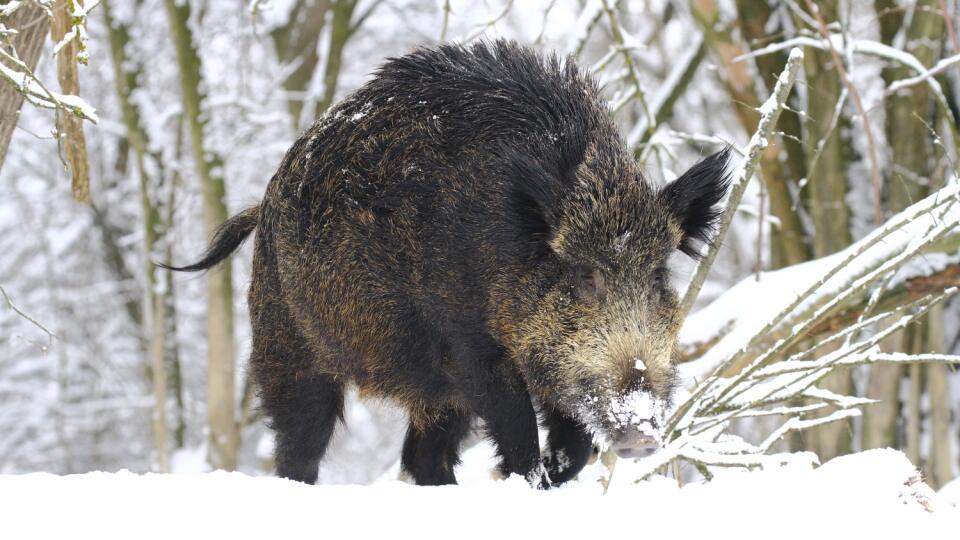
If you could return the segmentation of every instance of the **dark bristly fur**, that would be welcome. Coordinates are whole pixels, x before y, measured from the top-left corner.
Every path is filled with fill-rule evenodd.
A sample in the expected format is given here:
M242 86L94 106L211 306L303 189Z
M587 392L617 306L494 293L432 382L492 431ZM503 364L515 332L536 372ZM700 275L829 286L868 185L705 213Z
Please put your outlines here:
M249 302L253 332L251 366L263 408L277 434L276 460L278 475L311 483L342 409L345 386L356 385L362 394L390 399L407 409L410 423L402 454L402 468L419 484L454 483L460 443L478 416L497 446L503 474L518 473L541 488L573 478L585 464L595 443L626 444L637 438L638 422L657 426L657 417L623 421L638 396L668 403L674 386L673 336L679 324L677 300L667 278L666 261L671 252L707 239L716 216L713 206L726 189L723 153L707 159L660 192L644 180L613 124L595 83L572 62L543 56L509 41L464 46L446 45L388 60L370 81L316 122L289 150L259 206L226 221L202 260L182 270L207 269L230 254L253 227L257 227ZM536 405L550 434L541 458Z

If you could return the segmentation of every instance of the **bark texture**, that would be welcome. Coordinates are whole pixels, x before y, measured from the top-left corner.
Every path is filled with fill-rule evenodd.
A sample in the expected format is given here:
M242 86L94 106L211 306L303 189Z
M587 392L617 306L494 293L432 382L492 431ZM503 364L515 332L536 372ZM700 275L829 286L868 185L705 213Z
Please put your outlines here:
M35 70L39 61L44 44L50 28L46 15L42 9L32 4L27 4L22 6L3 22L6 26L17 30L18 34L13 40L13 45L19 57L31 71ZM4 82L0 87L0 170L2 168L11 139L18 120L19 112L24 100L23 95L10 85Z

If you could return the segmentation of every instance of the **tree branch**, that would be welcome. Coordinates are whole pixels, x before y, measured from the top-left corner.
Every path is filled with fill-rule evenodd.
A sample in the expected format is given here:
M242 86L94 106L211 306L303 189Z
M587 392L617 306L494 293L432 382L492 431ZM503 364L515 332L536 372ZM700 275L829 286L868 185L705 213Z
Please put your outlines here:
M707 253L699 262L681 302L681 318L685 318L690 311L699 293L714 262L749 182L755 171L762 152L768 143L777 120L798 74L803 55L801 49L793 49L790 53L784 70L781 74L770 98L760 107L761 117L757 130L751 138L746 151L746 161L739 169L731 184L724 211L720 219L716 236L713 242L709 245Z

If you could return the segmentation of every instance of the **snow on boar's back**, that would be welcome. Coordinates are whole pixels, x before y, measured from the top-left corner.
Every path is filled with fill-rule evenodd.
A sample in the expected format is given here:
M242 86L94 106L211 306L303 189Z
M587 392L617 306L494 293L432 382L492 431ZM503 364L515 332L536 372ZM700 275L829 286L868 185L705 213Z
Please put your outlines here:
M253 229L257 229L249 302L253 333L251 365L263 407L276 433L277 474L311 484L343 406L345 384L355 384L364 395L388 398L408 410L409 425L402 452L402 467L419 484L453 484L460 443L478 416L499 450L501 473L518 473L540 488L564 482L581 470L596 444L611 446L623 456L654 446L674 387L675 369L671 362L679 319L677 298L669 283L667 259L677 248L693 256L709 236L717 216L715 205L726 191L726 151L707 158L661 191L648 184L619 135L595 83L569 59L548 58L511 42L498 41L467 46L445 45L386 61L372 80L330 110L298 139L270 182L262 202L224 222L203 259L181 270L205 270L230 255ZM545 456L541 457L535 403L549 432Z

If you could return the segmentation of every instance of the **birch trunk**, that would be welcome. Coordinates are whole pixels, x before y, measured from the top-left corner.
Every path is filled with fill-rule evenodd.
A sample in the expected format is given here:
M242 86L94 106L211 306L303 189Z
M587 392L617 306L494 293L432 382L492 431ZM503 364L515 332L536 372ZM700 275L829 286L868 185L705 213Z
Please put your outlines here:
M207 274L207 317L208 363L207 406L209 434L209 459L214 467L229 470L235 469L239 437L235 415L235 372L231 265L228 259L216 270ZM207 121L202 113L205 97L201 92L202 80L202 67L189 24L190 4L175 0L165 0L165 7L177 55L185 117L190 135L194 160L201 186L203 201L203 217L207 238L212 237L215 230L228 216L225 200L225 187L222 158L207 147L204 130Z

